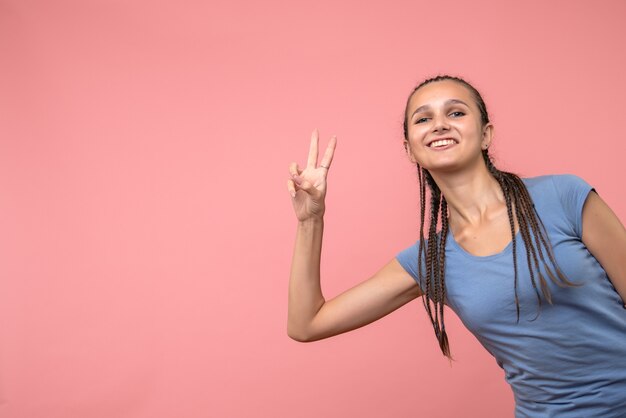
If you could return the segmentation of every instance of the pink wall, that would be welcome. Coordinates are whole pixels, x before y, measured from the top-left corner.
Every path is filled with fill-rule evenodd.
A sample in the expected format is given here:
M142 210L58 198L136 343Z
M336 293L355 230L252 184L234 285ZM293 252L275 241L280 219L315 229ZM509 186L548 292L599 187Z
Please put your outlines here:
M0 5L0 416L8 418L187 417L512 417L513 399L499 367L450 313L448 319L452 349L458 361L451 368L440 353L420 300L367 327L321 342L301 345L286 336L287 282L296 221L285 185L290 160L305 161L311 129L319 126L323 147L333 133L339 140L330 180L323 263L323 290L328 299L365 279L417 238L417 189L413 168L403 154L401 125L404 102L411 88L423 78L443 72L464 76L483 92L496 126L495 154L501 167L521 174L576 173L592 183L621 219L626 222L624 187L626 60L623 50L625 1L529 1L368 2L201 1L1 0Z

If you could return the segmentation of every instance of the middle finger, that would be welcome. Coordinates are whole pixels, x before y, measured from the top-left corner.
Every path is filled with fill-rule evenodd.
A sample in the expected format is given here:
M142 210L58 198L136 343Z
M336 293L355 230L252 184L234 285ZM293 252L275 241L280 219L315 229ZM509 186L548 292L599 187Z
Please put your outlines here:
M317 163L318 153L319 132L318 132L317 127L313 132L311 136L310 148L308 158L307 164L307 168L315 168Z

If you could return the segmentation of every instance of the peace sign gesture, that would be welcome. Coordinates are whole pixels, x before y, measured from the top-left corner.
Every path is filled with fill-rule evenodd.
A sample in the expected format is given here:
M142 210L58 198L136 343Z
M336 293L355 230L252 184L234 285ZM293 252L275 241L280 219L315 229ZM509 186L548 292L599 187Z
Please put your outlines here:
M292 162L289 167L291 177L287 182L287 187L292 197L292 202L297 217L300 222L313 218L323 218L325 210L326 180L336 145L337 141L334 135L329 142L321 162L317 167L319 137L319 133L316 128L312 133L308 158L307 165L304 170L300 170L296 162Z

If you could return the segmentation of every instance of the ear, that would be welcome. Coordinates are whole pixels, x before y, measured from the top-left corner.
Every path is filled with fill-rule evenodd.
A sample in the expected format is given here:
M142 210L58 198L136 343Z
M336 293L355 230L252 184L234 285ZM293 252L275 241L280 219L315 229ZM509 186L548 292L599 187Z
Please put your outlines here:
M487 123L483 128L483 132L482 136L481 147L483 149L487 149L491 144L492 140L494 136L494 128L493 124L489 123Z
M413 164L416 164L417 162L414 157L411 150L410 145L410 143L405 139L403 143L404 145L404 147L408 157Z

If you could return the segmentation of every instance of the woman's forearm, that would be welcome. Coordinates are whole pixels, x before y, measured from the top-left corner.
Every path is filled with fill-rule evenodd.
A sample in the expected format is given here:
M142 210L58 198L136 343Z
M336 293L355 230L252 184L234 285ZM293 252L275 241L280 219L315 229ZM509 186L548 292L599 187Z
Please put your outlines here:
M315 218L298 223L289 283L288 310L288 335L292 338L299 341L306 341L310 339L309 331L312 320L325 302L321 289L320 276L321 251L323 232L323 218Z

